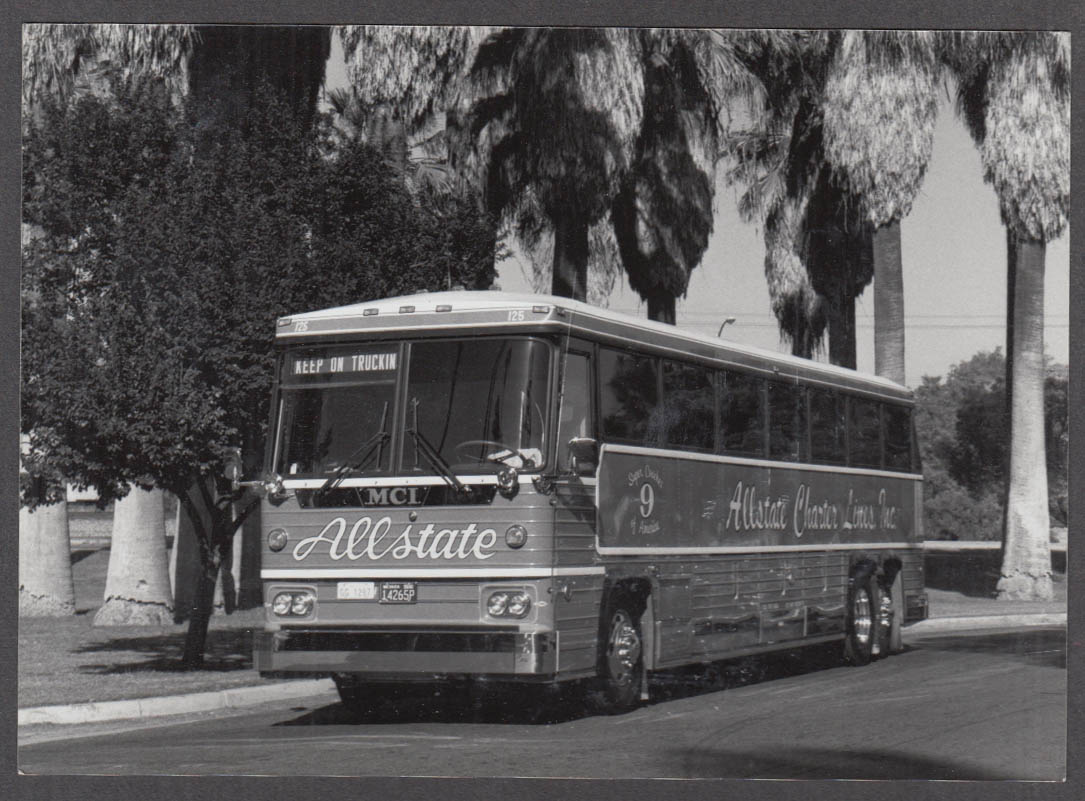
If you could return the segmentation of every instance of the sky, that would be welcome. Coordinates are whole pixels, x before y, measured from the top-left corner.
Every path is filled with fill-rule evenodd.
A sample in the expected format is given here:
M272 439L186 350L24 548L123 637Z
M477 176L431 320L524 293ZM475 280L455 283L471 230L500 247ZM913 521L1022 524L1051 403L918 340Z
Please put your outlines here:
M955 113L947 92L941 102L930 164L925 181L909 215L902 222L902 256L904 277L906 384L915 387L924 376L944 376L950 368L977 353L1005 347L1006 313L1006 242L994 190L983 182L979 152ZM720 181L717 186L714 231L700 265L693 271L686 297L677 303L677 326L714 336L727 316L737 320L722 331L725 339L789 353L789 346L781 341L770 307L764 272L764 246L760 227L739 220L735 189ZM1068 364L1069 316L1069 229L1047 247L1045 277L1045 349L1056 362ZM858 370L873 373L873 289L871 284L856 302ZM507 292L531 292L531 265L516 248L511 257L499 263L497 284ZM608 301L609 309L645 318L646 307L620 276ZM338 40L334 36L325 87L332 88L346 84Z

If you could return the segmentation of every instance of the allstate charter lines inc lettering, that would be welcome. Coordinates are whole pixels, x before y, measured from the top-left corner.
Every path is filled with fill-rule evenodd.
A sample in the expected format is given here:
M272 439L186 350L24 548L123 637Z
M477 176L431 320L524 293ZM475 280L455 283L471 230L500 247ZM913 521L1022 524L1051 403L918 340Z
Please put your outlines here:
M886 488L880 488L876 502L871 502L855 495L854 490L849 488L846 504L842 507L826 498L819 500L813 498L811 488L805 484L799 484L794 505L789 511L791 500L789 495L759 496L756 485L747 485L738 481L729 503L725 529L737 531L774 530L786 531L790 522L792 533L798 538L808 531L896 530L898 520L898 508L888 503Z

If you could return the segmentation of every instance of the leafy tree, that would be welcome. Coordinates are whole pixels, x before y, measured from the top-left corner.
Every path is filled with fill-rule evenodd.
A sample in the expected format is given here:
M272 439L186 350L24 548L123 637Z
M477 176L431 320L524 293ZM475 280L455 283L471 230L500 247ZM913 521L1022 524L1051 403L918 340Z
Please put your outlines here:
M49 100L64 104L91 95L110 99L118 86L131 92L156 87L165 91L175 105L187 96L190 105L200 107L207 131L231 119L252 102L261 83L270 82L286 94L295 112L308 120L314 113L330 45L330 29L315 27L151 25L34 23L25 26L22 44L23 128L41 122ZM51 452L35 450L32 454L35 477L54 476L47 495L36 494L33 504L57 505L57 509L30 508L29 525L21 530L23 553L63 554L67 568L46 569L49 559L23 559L21 596L32 600L20 608L36 614L48 608L73 609L73 603L47 604L40 599L70 595L69 543L63 497L64 479L47 463ZM147 529L136 518L120 515L128 524L114 528L106 602L95 621L120 620L170 606L162 581L146 581L162 572L144 559L121 558L138 553L164 565L164 543L153 545L137 541ZM124 190L128 165L135 163L130 157L111 160L112 173L103 171L99 152L86 153L81 169L101 179L96 183L75 179L66 188L84 187L94 194L110 186ZM119 587L140 588L130 604L113 592ZM85 230L75 229L84 246L92 249ZM24 236L34 237L40 228L24 225ZM96 202L100 211L108 212L108 203ZM86 214L87 204L72 204ZM108 238L99 243L108 253Z
M944 379L926 376L916 391L917 405L916 424L920 442L925 478L925 528L929 539L997 539L1001 530L1005 500L1004 489L1009 469L1009 420L1006 407L1005 359L997 348L994 352L978 354L952 368ZM1046 385L1046 427L1049 446L1048 483L1052 490L1049 504L1051 520L1065 525L1067 507L1066 368L1050 367Z
M290 102L263 88L260 99L245 110L240 125L221 119L210 132L203 114L174 114L165 100L155 103L122 92L111 106L93 98L47 112L53 123L30 134L25 162L27 210L45 232L26 253L24 342L23 423L33 443L50 433L50 457L66 474L97 487L104 503L128 484L161 487L177 495L195 524L202 565L185 651L186 666L200 665L216 580L237 526L232 498L216 480L229 449L240 446L258 461L267 423L275 320L294 311L456 284L480 288L493 281L493 225L473 211L431 207L425 197L414 198L374 151L357 143L333 149L326 119L311 125ZM122 151L132 160L125 186L115 192L56 193L50 181L58 176L82 177L77 167L87 153ZM73 237L67 213L101 217L93 237ZM77 147L52 148L56 131L63 131ZM204 525L201 510L210 510L210 525ZM154 146L132 147L133 137Z

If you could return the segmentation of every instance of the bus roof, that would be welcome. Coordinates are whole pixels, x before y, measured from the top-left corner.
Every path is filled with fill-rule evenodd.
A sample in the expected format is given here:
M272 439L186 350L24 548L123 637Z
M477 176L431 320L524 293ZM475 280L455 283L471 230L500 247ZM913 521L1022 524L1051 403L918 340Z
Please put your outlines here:
M628 315L569 299L539 294L521 294L496 291L448 291L393 297L292 315L278 319L276 338L280 344L298 344L315 339L341 339L361 334L417 333L429 329L500 332L519 329L567 329L594 339L606 339L685 353L757 369L765 369L903 398L911 397L908 389L885 378L735 342Z

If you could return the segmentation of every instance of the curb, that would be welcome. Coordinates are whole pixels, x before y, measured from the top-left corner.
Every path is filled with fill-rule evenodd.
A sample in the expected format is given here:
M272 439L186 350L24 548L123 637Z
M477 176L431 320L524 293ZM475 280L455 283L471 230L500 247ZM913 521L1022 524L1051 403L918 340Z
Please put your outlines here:
M273 701L308 697L334 692L335 686L331 679L311 679L190 694L117 701L24 708L18 710L18 726L41 724L80 724L184 714L254 706ZM967 616L929 619L908 625L904 631L905 636L961 630L1067 625L1067 613L1028 614Z
M1029 613L1002 615L978 615L928 619L907 625L904 630L905 637L910 633L920 634L962 630L1050 626L1065 626L1067 622L1067 613Z
M334 692L335 686L330 678L292 681L269 685L244 687L190 694L104 702L49 706L18 709L18 726L38 724L79 724L183 714L253 706L273 701L300 698Z

